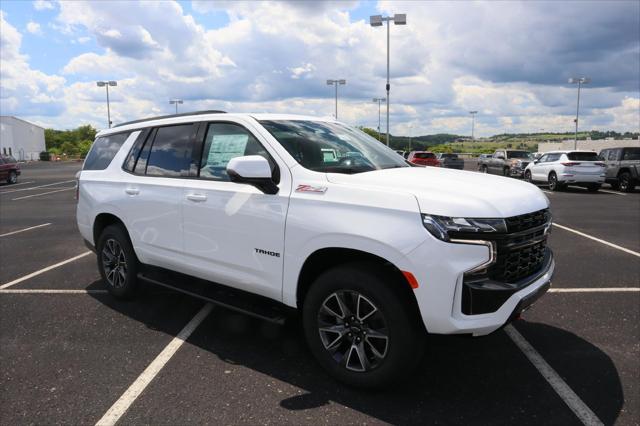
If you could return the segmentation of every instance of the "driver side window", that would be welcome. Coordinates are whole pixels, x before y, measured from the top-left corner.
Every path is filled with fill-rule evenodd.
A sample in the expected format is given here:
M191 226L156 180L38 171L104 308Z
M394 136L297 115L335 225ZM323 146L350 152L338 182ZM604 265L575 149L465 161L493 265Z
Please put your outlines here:
M256 155L262 156L269 162L272 172L273 179L275 183L279 183L279 170L275 162L266 150L254 136L246 129L240 125L233 123L211 123L208 126L203 146L202 156L200 162L198 176L204 179L226 181L230 181L226 171L227 165L232 158L243 156Z
M545 155L541 156L538 161L539 163L543 163L547 162L548 156L546 153Z

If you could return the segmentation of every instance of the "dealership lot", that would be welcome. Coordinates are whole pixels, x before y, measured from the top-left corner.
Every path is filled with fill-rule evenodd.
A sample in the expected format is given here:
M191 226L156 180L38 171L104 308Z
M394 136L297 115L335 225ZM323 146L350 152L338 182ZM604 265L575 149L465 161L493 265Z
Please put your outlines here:
M433 337L415 380L384 392L361 392L332 382L310 356L295 320L282 328L215 307L207 314L199 300L149 285L138 301L118 302L105 293L92 254L88 254L75 227L73 177L81 165L72 163L25 165L19 185L0 187L0 424L37 423L95 423L99 420L157 424L217 423L276 424L485 423L628 424L640 423L640 276L640 190L626 195L605 189L593 195L579 188L557 193L547 192L556 224L549 240L558 264L553 289L511 327L483 338ZM532 354L516 343L518 334L543 364L530 361ZM190 334L184 330L188 324L197 325ZM474 169L474 161L467 161L466 169ZM174 337L186 337L184 345Z

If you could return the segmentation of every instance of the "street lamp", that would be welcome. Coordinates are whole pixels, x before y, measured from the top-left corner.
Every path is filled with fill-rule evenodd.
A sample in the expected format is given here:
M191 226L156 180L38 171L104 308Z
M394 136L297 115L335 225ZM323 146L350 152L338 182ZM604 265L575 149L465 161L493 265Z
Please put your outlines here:
M378 138L380 142L381 140L380 136L381 124L381 102L387 101L386 100L386 98L373 98L373 100L374 104L376 101L378 104L379 109L378 120Z
M576 112L575 125L574 149L577 149L577 143L578 123L579 113L580 91L582 84L587 84L591 82L591 79L588 77L573 77L568 80L569 84L578 84L577 108Z
M109 90L109 86L117 86L117 82L115 81L98 81L96 83L98 87L106 87L107 104L108 120L108 127L110 128L112 123L110 117L110 111Z
M169 104L175 104L175 109L177 115L178 113L178 104L183 104L183 100L181 99L171 99L170 101L169 99Z
M471 114L472 120L472 133L471 131L472 143L474 140L474 131L475 119L475 115L476 115L478 111L469 111L470 116Z
M338 118L338 86L341 85L345 85L347 80L343 79L339 79L331 80L333 79L328 79L327 81L327 85L335 85L335 115L336 121Z
M390 51L390 25L389 21L394 21L394 25L406 25L406 14L396 14L392 17L379 15L370 16L370 25L373 27L378 27L383 25L383 22L387 22L387 72L386 93L387 93L386 100L387 104L386 115L386 143L389 147L389 106L390 92L389 71L390 67L389 63Z

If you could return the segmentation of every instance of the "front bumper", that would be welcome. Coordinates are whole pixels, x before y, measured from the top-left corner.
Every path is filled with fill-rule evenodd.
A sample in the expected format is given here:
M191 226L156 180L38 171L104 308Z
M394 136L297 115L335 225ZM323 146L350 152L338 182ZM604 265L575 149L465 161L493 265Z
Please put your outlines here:
M510 167L510 176L512 177L516 177L521 178L525 175L524 174L525 169L516 167L512 167L511 169Z
M470 334L476 336L486 335L500 328L526 309L549 289L555 268L553 253L549 250L542 267L535 273L515 284L508 284L496 293L482 296L485 300L495 299L490 312L476 314L463 312L463 294L465 290L465 272L489 260L490 256L489 249L481 245L444 243L430 239L410 253L410 265L403 265L402 270L414 271L419 284L414 292L424 324L429 333L438 334Z

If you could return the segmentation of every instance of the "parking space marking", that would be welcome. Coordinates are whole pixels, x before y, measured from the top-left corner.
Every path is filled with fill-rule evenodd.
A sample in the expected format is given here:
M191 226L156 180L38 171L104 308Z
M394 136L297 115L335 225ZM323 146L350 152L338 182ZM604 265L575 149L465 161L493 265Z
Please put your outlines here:
M36 181L26 181L28 182L23 182L12 184L11 183L10 187L14 187L20 185L24 185L33 183ZM8 191L11 192L13 191ZM1 191L0 194L2 193Z
M75 185L74 187L67 188L50 191L44 193L36 194L15 198L10 201L13 201L20 200L35 197L41 196L54 193L75 189Z
M1 289L0 294L104 294L109 292L103 289Z
M603 425L603 423L595 414L579 397L558 374L531 345L511 324L504 328L506 333L516 345L536 368L561 398L580 420L585 425Z
M0 290L3 290L21 282L22 282L46 272L74 261L84 257L92 253L91 251L86 251L86 252L71 258L47 267L34 272L19 278L7 283L0 285Z
M608 288L553 288L548 290L548 292L553 293L595 293L618 292L640 292L640 287L610 287Z
M0 234L0 237L3 237L12 235L16 234L35 229L51 225L51 223L44 223L46 224L42 224L18 230L3 234Z
M617 245L598 238L592 236L576 230L562 225L560 225L554 222L553 225L560 228L592 240L599 242L603 244L622 251L640 258L640 253L634 251Z
M617 195L626 196L627 194L620 192L613 191L601 189L598 190L601 192L608 193Z
M143 372L115 403L111 407L96 424L96 426L102 426L113 425L117 422L144 390L147 386L163 368L176 352L208 315L212 311L213 305L209 303L200 308L201 309L178 334L149 365Z
M0 192L0 195L5 194L23 191L29 191L35 189L41 188L48 187L60 184L75 182L75 180L69 180L67 181L55 182L53 183L36 186L28 188L23 188L15 190L6 191Z
M543 190L541 189L542 192L549 194L554 194L554 192L546 190Z

